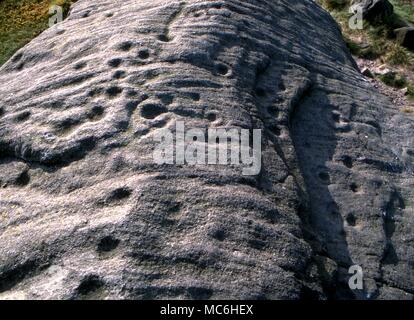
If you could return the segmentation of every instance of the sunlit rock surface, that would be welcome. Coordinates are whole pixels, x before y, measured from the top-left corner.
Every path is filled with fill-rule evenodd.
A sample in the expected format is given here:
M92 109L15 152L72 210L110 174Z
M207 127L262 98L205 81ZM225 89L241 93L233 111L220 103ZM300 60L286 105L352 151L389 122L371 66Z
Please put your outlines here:
M414 294L413 165L413 117L401 113L363 79L342 40L340 31L332 18L312 1L300 0L143 1L79 0L67 20L47 30L19 51L0 70L0 299L42 299L162 299L167 298L190 299L324 299L329 298L412 299ZM262 170L258 176L243 176L239 166L158 166L153 162L154 134L164 128L174 129L177 121L184 121L187 128L229 128L262 129ZM364 273L364 290L350 291L348 267L360 264Z

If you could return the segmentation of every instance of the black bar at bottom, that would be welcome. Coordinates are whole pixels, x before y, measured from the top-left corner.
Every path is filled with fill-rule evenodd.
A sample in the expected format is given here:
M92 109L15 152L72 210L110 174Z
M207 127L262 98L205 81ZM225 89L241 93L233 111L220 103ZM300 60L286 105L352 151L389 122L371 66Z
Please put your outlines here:
M270 319L288 319L295 316L307 316L331 319L341 316L343 318L354 318L361 315L360 311L368 311L371 319L376 313L382 316L390 315L395 316L396 309L400 314L406 308L408 312L413 310L414 301L0 301L0 310L4 316L8 311L15 317L29 313L31 317L38 315L43 318L49 315L54 318L58 315L63 315L68 318L88 315L130 319ZM56 307L56 312L52 310Z

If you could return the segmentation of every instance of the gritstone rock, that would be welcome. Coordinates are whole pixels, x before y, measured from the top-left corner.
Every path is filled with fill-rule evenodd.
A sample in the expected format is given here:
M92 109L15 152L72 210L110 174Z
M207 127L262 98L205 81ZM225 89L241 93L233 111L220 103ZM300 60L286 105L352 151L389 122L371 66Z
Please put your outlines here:
M43 299L168 299L240 299L413 298L414 286L414 174L414 118L400 112L364 79L343 42L339 28L330 16L312 1L286 0L282 1L230 0L144 1L80 0L74 4L69 17L32 40L0 68L0 273L0 298ZM155 134L164 128L175 128L176 121L184 121L187 128L231 128L262 129L262 170L258 176L243 176L238 166L190 166L156 165L152 158ZM349 267L358 264L363 270L365 289L351 291L348 287Z

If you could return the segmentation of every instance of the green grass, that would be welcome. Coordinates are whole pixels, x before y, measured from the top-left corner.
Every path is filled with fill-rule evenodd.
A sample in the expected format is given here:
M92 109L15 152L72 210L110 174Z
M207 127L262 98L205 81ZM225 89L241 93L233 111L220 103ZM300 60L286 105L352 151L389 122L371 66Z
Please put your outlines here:
M48 27L49 12L49 7L54 4L62 5L64 9L64 14L67 14L69 8L71 3L76 2L69 0L0 0L0 65L4 64L15 52L29 42Z
M395 14L386 21L372 25L364 20L364 26L362 30L351 30L348 25L349 15L348 10L351 0L317 0L317 2L330 12L341 27L345 41L351 53L357 57L370 60L378 60L381 64L386 63L393 66L397 66L402 68L409 72L414 72L414 53L396 43L396 41L393 30L406 24L404 22L414 23L414 6L407 4L407 1L401 0L395 0L391 1L394 6ZM387 74L377 78L389 86L397 88L408 87L408 98L414 100L414 84L409 81L401 75L395 74Z
M413 24L414 24L414 7L413 3L409 4L407 0L389 0L393 5L396 14L405 20Z
M404 21L410 21L414 20L414 7L404 4L404 0L396 0L392 1L394 5L396 13L387 21L381 24L371 25L364 21L364 25L363 30L351 30L348 25L349 15L348 10L351 0L317 0L318 3L328 10L341 26L345 40L352 54L359 57L367 59L376 59L383 58L384 62L387 62L393 65L405 65L414 69L414 53L396 44L395 37L393 33L394 28L401 27ZM356 38L364 39L370 46L363 49L354 39Z
M380 80L387 85L396 88L400 88L400 89L408 86L408 84L407 79L395 73L386 73L388 74L380 75L379 78Z
M414 101L414 85L410 85L406 88L408 88L408 99Z

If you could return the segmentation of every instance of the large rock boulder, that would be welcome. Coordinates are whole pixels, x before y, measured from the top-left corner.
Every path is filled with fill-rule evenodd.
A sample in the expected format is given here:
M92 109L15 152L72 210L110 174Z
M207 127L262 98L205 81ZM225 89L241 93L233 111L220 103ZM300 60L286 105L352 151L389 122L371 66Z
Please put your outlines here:
M414 286L414 167L414 119L398 111L363 78L352 59L332 18L312 1L295 0L141 1L78 0L67 20L47 30L15 54L0 70L0 298L50 299L114 298L118 299L181 298L323 299L328 298L413 298ZM187 128L227 128L262 129L262 171L256 176L243 176L240 166L182 165L158 165L153 161L154 136L165 127L174 130L177 121L184 121ZM348 268L354 264L363 267L364 289L350 290Z
M402 27L404 28L399 28L394 30L395 35L396 35L398 43L407 48L413 51L414 51L414 27Z
M394 12L394 8L392 4L387 0L353 0L352 3L354 9L359 8L363 11L363 18L373 23L384 22L392 16Z

